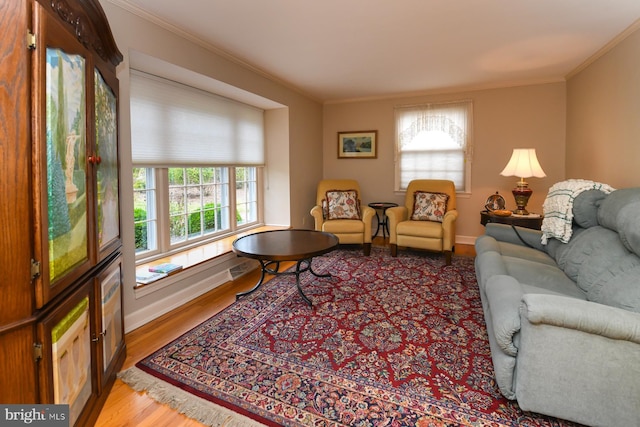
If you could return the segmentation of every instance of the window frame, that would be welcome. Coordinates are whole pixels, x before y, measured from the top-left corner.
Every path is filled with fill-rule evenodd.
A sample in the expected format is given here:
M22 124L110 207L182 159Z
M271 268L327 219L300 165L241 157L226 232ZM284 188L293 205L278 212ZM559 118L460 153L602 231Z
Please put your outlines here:
M394 146L394 191L400 193L406 193L406 187L402 188L402 179L400 139L399 119L398 115L402 114L402 110L421 110L422 114L427 114L427 110L436 112L440 109L443 110L449 108L455 104L459 104L466 109L466 114L465 118L466 124L465 145L461 149L464 163L462 180L464 187L459 189L456 185L456 193L463 194L471 194L471 188L472 163L473 153L473 101L469 99L409 105L404 105L395 107L394 116L394 137L395 141ZM430 177L434 179L451 179L443 176L444 177ZM428 131L432 130L421 126L421 131ZM427 151L442 152L447 150L425 150ZM420 151L424 155L425 151Z
M258 227L264 225L263 215L264 211L262 182L263 178L263 167L238 165L237 168L254 168L256 177L256 220L244 223L238 225L235 213L229 212L229 228L171 244L170 220L169 179L168 167L149 167L132 165L133 167L145 169L155 177L155 188L155 230L148 230L147 236L154 235L157 244L154 249L146 250L135 253L136 264L141 264L172 255L225 238L240 231ZM229 211L237 205L236 198L236 183L235 166L203 166L201 167L227 168L229 176L228 182L229 188ZM182 168L190 168L194 166L188 165ZM172 165L172 169L180 167Z

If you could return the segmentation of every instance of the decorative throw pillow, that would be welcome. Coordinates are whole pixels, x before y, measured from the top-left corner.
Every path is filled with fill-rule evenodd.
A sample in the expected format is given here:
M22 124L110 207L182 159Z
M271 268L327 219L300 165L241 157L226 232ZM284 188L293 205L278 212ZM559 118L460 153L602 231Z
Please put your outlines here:
M414 208L410 220L442 222L447 206L449 195L442 193L436 193L421 191L416 191L414 194Z
M327 219L361 219L359 202L358 198L358 194L356 190L330 190L326 192L327 210Z

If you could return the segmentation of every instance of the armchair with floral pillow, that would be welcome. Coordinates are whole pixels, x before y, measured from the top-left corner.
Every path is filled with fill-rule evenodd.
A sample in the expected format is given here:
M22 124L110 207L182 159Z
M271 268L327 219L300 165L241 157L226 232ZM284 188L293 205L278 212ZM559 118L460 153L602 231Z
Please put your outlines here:
M396 257L398 246L430 250L444 253L447 265L451 265L451 259L455 244L455 224L458 214L456 207L456 192L454 182L447 180L435 180L426 179L411 181L407 188L404 206L389 208L386 212L389 223L391 255Z
M312 208L310 213L314 217L315 225L315 230L327 232L334 234L338 237L340 244L361 244L365 255L370 255L372 234L371 226L375 210L361 203L360 187L357 181L346 179L334 180L324 180L319 183L317 189L316 205Z

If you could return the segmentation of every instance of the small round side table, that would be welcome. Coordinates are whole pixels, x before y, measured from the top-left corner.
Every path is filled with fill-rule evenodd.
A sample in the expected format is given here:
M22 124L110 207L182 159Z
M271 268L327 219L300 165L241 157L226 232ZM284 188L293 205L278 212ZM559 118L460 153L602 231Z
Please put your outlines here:
M368 206L376 210L377 228L375 232L372 237L376 237L382 228L383 238L389 235L389 229L388 218L386 215L386 210L389 208L398 206L398 203L388 202L373 202L368 204Z

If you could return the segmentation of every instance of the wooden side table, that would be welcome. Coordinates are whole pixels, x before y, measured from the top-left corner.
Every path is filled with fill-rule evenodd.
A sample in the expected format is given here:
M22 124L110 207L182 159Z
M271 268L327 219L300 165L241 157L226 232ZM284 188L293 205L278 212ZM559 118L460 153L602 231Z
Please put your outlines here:
M524 227L526 228L540 230L542 225L543 215L538 214L520 215L513 214L510 216L499 216L487 211L481 211L481 223L483 226L489 223L498 223Z

